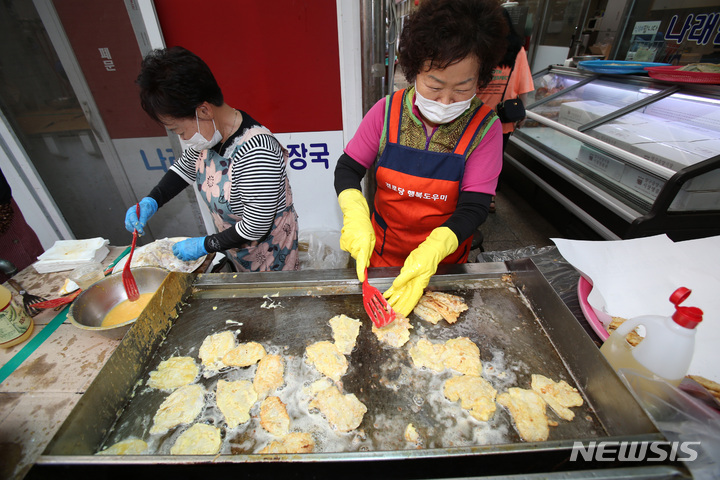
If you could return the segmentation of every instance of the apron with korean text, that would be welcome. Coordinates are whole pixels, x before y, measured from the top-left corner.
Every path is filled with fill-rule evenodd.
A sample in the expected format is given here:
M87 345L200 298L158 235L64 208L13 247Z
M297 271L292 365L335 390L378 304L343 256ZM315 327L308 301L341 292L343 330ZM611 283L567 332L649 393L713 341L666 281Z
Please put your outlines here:
M376 164L377 189L374 202L374 211L371 217L376 239L376 243L370 262L371 267L402 266L410 252L423 242L434 229L441 226L455 211L460 193L466 158L478 132L482 130L487 117L492 114L492 110L484 104L471 113L464 129L452 151L437 152L409 147L398 142L400 135L406 91L401 90L388 97L389 104L385 124L386 145ZM447 256L441 263L466 263L472 241L471 237L461 243L456 251Z
M228 249L224 253L231 260L237 272L262 271L295 270L299 269L297 215L293 205L291 188L287 176L285 181L286 195L286 208L276 214L273 224L267 234L257 241L250 242L241 248ZM262 127L252 127L246 132L230 153L229 158L225 158L212 150L204 150L197 161L196 184L201 197L205 200L218 232L233 227L238 222L242 220L242 216L235 214L231 211L229 201L232 182L231 160L239 148L252 137L258 134L271 134L268 130ZM287 163L287 153L283 147L284 156Z

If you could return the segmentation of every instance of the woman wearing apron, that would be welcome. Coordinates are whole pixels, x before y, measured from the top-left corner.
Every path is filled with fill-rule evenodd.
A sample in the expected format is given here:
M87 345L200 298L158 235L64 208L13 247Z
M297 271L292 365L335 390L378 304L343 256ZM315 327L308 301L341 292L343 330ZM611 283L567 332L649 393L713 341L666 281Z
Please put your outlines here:
M376 103L367 114L339 160L335 172L335 186L343 216L340 246L355 258L358 278L363 281L365 267L402 266L401 272L384 295L394 310L407 317L416 305L439 263L463 263L467 260L473 233L486 218L501 168L502 129L493 110L475 97L476 89L491 80L493 70L505 49L506 28L498 3L493 0L426 0L406 23L399 41L399 63L411 87L394 93ZM370 167L375 169L377 185L372 214L360 190L361 180Z
M126 213L125 225L128 232L136 228L140 234L150 217L162 206L190 184L195 185L210 211L219 233L180 241L173 246L173 253L182 260L191 261L212 252L224 252L238 271L298 270L298 243L297 216L292 203L292 195L286 172L287 153L271 133L243 111L235 109L225 103L221 91L208 67L199 57L180 47L152 51L144 60L138 80L141 90L141 106L150 116L178 135L187 148L148 195L139 202L141 210L139 217L133 204Z

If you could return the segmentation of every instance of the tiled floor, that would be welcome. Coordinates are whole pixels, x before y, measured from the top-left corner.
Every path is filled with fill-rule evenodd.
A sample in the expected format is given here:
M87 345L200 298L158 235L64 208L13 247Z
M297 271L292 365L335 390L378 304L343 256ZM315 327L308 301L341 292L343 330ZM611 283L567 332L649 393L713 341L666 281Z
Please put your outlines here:
M479 229L482 233L483 237L482 249L486 252L497 252L532 247L538 248L554 245L550 238L562 237L561 233L519 193L515 190L513 185L505 182L496 195L496 212L489 214L487 219ZM481 252L479 248L471 251L469 260L474 261Z

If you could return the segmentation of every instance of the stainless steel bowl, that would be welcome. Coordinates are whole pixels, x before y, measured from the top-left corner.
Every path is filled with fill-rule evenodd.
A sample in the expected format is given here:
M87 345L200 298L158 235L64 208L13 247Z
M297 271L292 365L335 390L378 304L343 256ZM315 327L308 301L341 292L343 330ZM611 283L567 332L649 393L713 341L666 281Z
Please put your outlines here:
M127 331L135 321L135 319L114 326L106 327L101 326L102 321L111 309L127 299L127 295L124 289L121 272L109 276L99 281L83 292L75 299L69 310L68 318L72 324L81 329L95 331L114 338L122 338ZM137 267L132 269L132 274L136 281L140 294L153 292L157 290L169 272L161 268L153 267Z

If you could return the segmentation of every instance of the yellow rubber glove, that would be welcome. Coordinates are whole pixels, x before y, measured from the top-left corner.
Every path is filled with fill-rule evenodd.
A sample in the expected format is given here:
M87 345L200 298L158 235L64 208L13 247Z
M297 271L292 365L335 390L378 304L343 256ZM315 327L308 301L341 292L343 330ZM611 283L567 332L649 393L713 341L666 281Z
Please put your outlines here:
M340 244L341 249L348 252L355 259L358 279L362 282L365 278L365 270L369 265L372 252L374 248L376 239L370 218L369 208L367 202L361 192L356 189L345 189L338 196L338 201L343 214L343 227L341 231Z
M432 231L425 241L409 254L399 274L393 282L392 286L383 294L392 308L397 312L407 317L412 311L422 296L424 290L432 276L436 273L439 263L446 257L458 249L458 240L455 234L448 227L438 227Z

